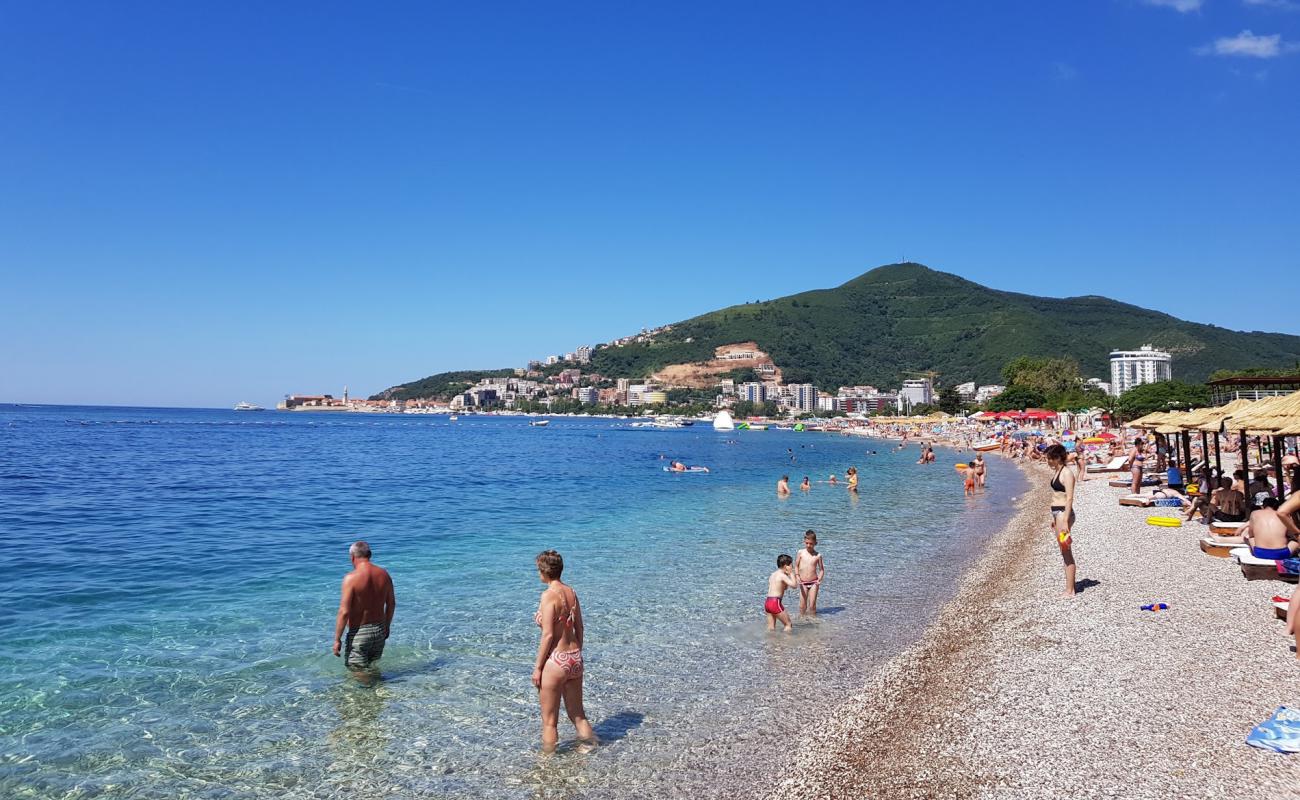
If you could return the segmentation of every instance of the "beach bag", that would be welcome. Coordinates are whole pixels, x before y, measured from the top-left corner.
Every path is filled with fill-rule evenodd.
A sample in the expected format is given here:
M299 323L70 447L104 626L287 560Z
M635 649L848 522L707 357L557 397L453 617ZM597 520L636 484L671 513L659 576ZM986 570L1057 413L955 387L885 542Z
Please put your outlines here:
M1292 709L1281 705L1271 718L1255 727L1246 738L1247 744L1259 748L1287 754L1300 753L1300 710Z

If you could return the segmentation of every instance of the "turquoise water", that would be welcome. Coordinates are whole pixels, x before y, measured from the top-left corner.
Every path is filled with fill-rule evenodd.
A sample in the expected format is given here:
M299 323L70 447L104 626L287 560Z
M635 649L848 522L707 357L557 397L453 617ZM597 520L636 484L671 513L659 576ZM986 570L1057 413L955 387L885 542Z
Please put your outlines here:
M7 576L0 654L0 797L330 797L334 796L535 797L723 796L773 767L771 747L790 747L799 729L918 632L978 546L1001 524L1024 484L1018 472L993 462L989 493L967 500L943 450L939 466L917 466L915 448L895 454L887 442L811 433L625 429L613 420L555 419L548 428L531 428L523 418L391 416L190 410L0 406L0 566ZM540 591L532 556L550 546L561 551L587 618L587 710L606 744L592 752L538 756L536 698L529 680L537 633L531 617ZM395 580L399 607L378 683L367 687L352 680L328 649L349 543L365 537ZM808 527L818 530L829 571L820 623L799 625L790 638L765 633L760 608L776 553L794 553ZM782 501L772 491L781 473L824 479L852 464L862 473L861 497L824 485ZM665 475L661 455L713 467L708 475Z

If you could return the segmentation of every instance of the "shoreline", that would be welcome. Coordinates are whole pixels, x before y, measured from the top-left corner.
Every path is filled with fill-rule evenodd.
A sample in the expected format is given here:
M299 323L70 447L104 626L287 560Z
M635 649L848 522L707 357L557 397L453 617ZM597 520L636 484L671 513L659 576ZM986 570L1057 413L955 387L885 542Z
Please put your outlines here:
M1079 581L1091 583L1073 600L1060 597L1061 561L1046 531L1047 473L1035 465L1015 463L1031 484L1005 528L993 537L919 640L875 672L861 689L833 708L814 730L802 730L796 755L773 798L1057 797L1065 793L1083 797L1300 797L1300 761L1246 746L1245 735L1279 706L1300 700L1300 672L1265 598L1295 589L1274 581L1245 582L1235 564L1200 553L1195 540L1207 530L1194 523L1171 531L1145 525L1146 510L1119 508L1106 480L1090 479L1077 496ZM1159 615L1138 611L1139 603L1168 599L1172 610Z

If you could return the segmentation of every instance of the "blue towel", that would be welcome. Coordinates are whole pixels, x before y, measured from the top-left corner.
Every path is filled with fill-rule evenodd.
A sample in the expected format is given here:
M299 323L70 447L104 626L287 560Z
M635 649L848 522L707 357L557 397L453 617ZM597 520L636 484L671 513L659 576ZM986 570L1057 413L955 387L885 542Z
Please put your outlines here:
M1281 568L1285 573L1292 574L1300 574L1300 557L1294 557L1281 560Z
M1281 705L1272 717L1254 728L1248 735L1246 741L1249 745L1282 753L1300 753L1300 710L1291 709Z

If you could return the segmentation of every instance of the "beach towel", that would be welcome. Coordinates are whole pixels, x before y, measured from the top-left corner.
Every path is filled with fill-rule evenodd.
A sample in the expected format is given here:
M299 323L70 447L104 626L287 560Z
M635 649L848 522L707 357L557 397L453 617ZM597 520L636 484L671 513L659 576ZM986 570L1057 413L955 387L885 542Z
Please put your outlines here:
M1271 718L1257 726L1248 734L1246 741L1248 745L1281 753L1300 753L1300 711L1281 705Z
M1300 574L1300 557L1294 557L1281 560L1277 563L1280 572L1293 575Z

